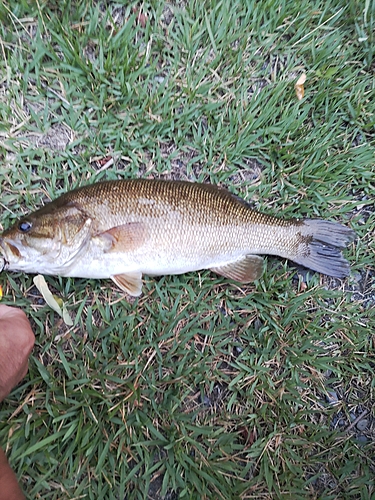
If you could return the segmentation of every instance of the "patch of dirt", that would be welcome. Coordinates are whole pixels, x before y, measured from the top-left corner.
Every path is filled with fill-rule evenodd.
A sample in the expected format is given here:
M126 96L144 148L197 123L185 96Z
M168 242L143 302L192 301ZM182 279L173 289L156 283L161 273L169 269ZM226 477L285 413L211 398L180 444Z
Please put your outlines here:
M238 165L228 165L224 163L214 167L210 171L202 161L198 151L192 147L179 148L173 141L160 143L160 154L168 168L161 172L157 170L152 153L143 153L142 163L139 167L138 174L139 177L164 179L173 180L181 180L193 182L211 182L210 173L214 174L226 172L232 172L228 177L223 187L243 188L244 184L254 186L260 183L262 178L263 166L257 159L248 157L241 158L241 163ZM129 165L129 161L122 159L116 163L116 170L128 171Z
M54 151L64 151L67 147L74 139L74 133L66 124L60 123L52 123L48 129L44 132L40 132L40 127L36 125L33 119L33 115L43 115L45 111L44 105L34 102L30 102L25 99L20 102L12 100L10 105L12 110L12 128L5 134L3 133L1 137L5 141L9 139L13 140L13 146L21 145L26 148L33 144L37 148L42 148ZM19 132L23 127L24 123L28 123L32 131L34 126L35 132L29 131L23 134ZM46 86L44 87L49 91L58 94L52 89ZM58 98L63 99L63 96L57 95Z
M162 23L166 28L170 25L174 18L173 6L171 4L167 3L166 3L163 9L163 12L161 16L161 21Z
M36 137L36 142L35 140L36 147L40 147L45 148L52 150L62 151L66 149L67 145L73 141L73 133L71 129L64 125L60 124L54 124L46 133Z

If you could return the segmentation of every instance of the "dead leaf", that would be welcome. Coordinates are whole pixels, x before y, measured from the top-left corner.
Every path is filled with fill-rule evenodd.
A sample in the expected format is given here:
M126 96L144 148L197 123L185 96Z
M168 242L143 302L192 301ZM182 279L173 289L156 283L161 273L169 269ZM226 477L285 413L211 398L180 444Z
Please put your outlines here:
M98 165L101 167L102 167L112 160L112 157L110 156L106 156L104 157L103 157L97 160Z
M47 304L58 314L62 317L64 321L68 326L72 326L73 322L66 308L66 307L61 298L55 298L49 289L44 277L42 275L38 275L34 277L33 281L35 285L42 295Z
M256 434L257 436L255 426L253 430L250 430L246 427L244 426L239 429L239 433L240 435L243 439L245 446L245 448L248 448L252 446L252 445L256 440Z
M133 7L132 12L137 15L137 21L139 25L143 28L145 28L147 23L147 16L138 10L137 7Z
M295 85L295 89L296 95L298 100L302 100L302 99L304 96L304 84L306 80L306 75L304 72L299 78L296 83Z

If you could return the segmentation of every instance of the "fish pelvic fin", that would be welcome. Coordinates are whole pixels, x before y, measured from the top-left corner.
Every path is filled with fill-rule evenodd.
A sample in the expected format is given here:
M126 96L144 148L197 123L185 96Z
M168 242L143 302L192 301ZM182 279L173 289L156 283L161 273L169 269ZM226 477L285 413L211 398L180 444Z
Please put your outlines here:
M344 278L350 274L350 264L343 256L341 250L343 249L355 239L356 235L353 230L341 224L334 222L315 219L305 219L301 228L301 234L302 242L299 246L298 257L292 257L291 260L313 270L333 277Z
M142 272L134 272L130 273L122 274L111 276L111 278L121 290L125 292L134 297L139 297L142 293Z
M211 268L211 271L230 279L243 283L248 283L259 279L263 272L264 263L264 259L262 257L255 255L248 255L243 258L232 263L227 264L219 267Z

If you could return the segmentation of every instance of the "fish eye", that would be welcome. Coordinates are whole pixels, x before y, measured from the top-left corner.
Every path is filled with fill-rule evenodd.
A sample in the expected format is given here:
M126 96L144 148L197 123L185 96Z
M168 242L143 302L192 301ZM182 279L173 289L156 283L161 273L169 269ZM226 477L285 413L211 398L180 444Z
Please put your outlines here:
M18 227L21 232L28 232L32 227L32 223L27 221L23 221L22 223L21 221Z

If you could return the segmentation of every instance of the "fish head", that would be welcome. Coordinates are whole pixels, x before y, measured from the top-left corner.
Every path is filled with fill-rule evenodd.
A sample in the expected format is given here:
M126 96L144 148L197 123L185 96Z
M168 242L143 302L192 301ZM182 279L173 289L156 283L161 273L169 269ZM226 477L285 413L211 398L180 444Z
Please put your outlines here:
M64 275L69 269L79 254L85 247L89 241L92 221L87 215L74 205L55 208L51 202L41 209L27 216L23 217L0 236L0 270L15 270L29 273L54 274Z

